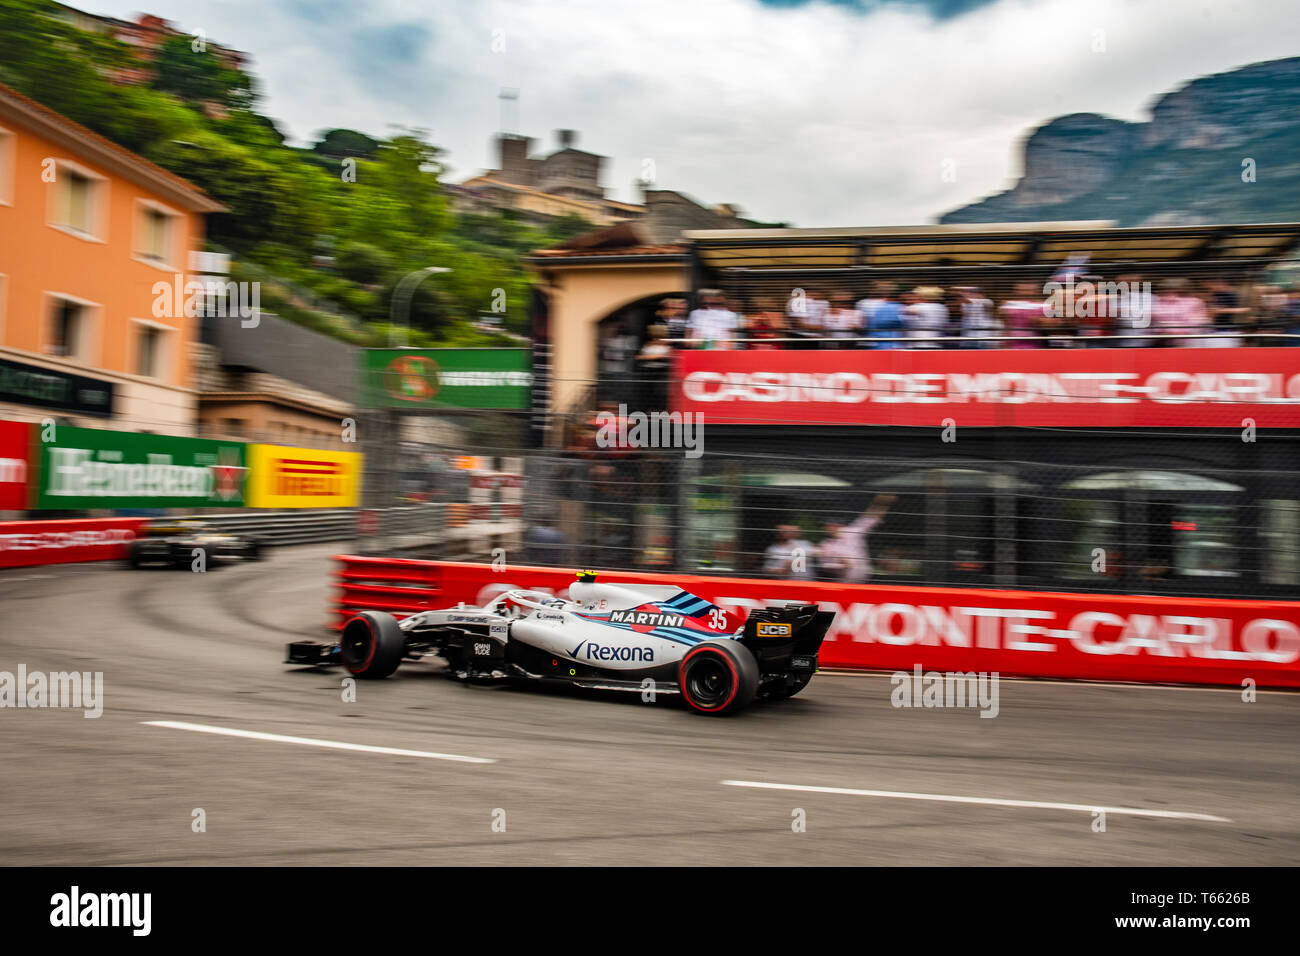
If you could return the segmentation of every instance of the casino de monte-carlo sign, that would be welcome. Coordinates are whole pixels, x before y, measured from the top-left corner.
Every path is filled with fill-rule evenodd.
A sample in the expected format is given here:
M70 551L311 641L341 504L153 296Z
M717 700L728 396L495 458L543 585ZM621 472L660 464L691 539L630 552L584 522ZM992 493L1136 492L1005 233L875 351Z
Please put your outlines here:
M961 426L988 427L1034 426L1043 427L1241 427L1248 418L1259 428L1300 426L1300 348L1091 348L1087 349L971 350L678 351L670 403L672 411L702 413L710 424L941 426L947 418Z
M89 415L109 417L113 414L114 385L110 382L0 358L0 402L66 411Z

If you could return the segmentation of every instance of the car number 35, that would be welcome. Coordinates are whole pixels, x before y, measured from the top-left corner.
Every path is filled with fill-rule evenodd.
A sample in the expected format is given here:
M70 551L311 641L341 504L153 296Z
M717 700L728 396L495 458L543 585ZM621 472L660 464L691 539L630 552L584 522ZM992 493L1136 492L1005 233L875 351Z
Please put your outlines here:
M727 626L726 612L722 609L716 607L711 609L710 614L710 626L716 630L725 630Z

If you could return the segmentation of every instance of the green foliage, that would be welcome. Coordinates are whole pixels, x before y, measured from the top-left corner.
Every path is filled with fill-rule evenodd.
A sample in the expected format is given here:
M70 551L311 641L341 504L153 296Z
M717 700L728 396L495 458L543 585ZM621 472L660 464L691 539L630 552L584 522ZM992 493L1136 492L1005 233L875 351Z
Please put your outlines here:
M391 293L406 274L433 265L453 270L424 277L410 302L411 345L519 344L503 336L476 330L474 320L503 303L506 329L526 333L531 280L520 261L529 251L590 229L589 224L573 216L542 228L506 215L455 217L441 184L443 151L420 129L403 129L381 141L348 128L327 130L310 150L288 146L274 121L254 110L258 88L253 76L229 68L211 51L195 52L190 36L171 37L161 46L149 85L119 85L110 79L117 71L147 69L129 46L104 35L80 32L57 18L57 6L49 0L0 0L0 80L196 184L228 209L208 217L208 238L250 264L252 275L281 277L282 283L263 281L263 306L290 320L359 344L387 344ZM328 300L368 323L359 331L311 307L312 295Z
M364 133L347 129L333 129L325 132L312 148L315 153L336 159L348 157L374 158L381 144Z
M249 107L254 99L252 79L243 72L226 67L216 54L206 49L194 50L195 42L190 37L179 35L167 38L159 47L154 61L155 77L152 84L155 89L172 94L186 103L195 104L217 103L226 106Z

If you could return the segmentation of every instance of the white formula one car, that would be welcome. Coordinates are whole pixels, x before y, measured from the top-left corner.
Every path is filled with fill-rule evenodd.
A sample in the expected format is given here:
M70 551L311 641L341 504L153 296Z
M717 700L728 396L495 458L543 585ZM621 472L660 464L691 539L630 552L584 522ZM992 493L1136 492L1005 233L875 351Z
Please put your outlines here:
M380 611L361 611L344 626L339 644L300 642L289 644L287 663L306 665L340 664L358 678L385 678L402 663L434 652L446 660L451 674L463 680L524 680L557 681L588 688L680 694L691 708L705 714L731 714L757 697L782 700L803 690L817 669L819 647L835 615L811 603L752 610L742 626L729 632L724 609L674 586L598 583L594 572L580 572L566 600L540 591L508 590L486 605L419 612L401 620Z

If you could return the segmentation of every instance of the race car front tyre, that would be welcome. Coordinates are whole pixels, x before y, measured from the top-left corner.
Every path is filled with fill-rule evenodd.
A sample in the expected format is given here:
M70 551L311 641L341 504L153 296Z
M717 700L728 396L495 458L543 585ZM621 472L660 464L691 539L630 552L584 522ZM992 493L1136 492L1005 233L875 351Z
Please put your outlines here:
M757 691L760 677L757 661L749 650L736 641L709 641L694 646L681 660L678 675L681 694L690 707L700 713L718 715L731 713L750 703Z
M340 657L347 670L356 677L366 679L386 678L398 668L405 652L405 640L395 618L385 612L365 611L353 618L345 625L340 643Z

